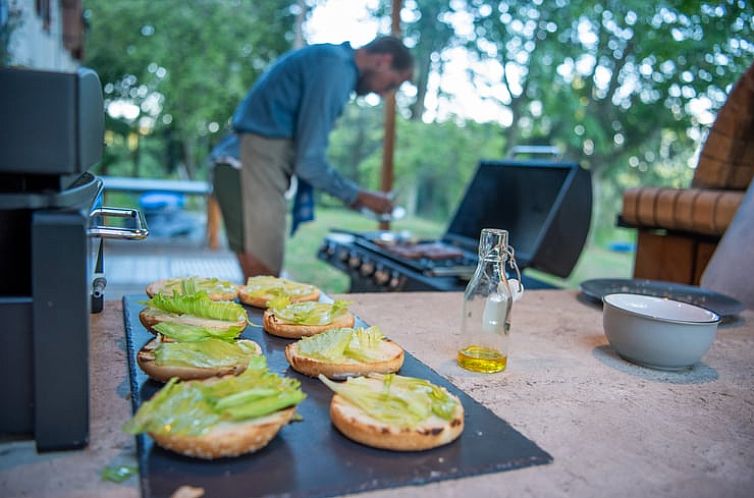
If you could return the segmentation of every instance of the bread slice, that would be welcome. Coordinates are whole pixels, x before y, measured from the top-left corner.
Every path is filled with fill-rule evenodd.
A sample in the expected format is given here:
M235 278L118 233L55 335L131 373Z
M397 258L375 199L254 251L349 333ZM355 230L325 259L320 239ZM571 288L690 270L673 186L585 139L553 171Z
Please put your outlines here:
M264 312L263 319L263 326L264 330L272 335L292 339L297 339L310 336L335 328L340 328L353 327L355 320L354 314L347 312L337 315L332 322L324 325L303 325L293 324L280 320L269 308Z
M166 382L173 377L177 377L182 380L190 380L205 379L213 377L219 377L227 375L238 375L245 371L247 367L246 363L227 367L208 368L202 367L170 366L160 365L156 364L154 351L161 342L159 338L154 338L145 344L137 354L137 362L140 368L151 378L160 382ZM256 354L262 354L261 347L253 341L247 340L243 341L253 344L256 350Z
M310 301L317 301L321 295L321 291L313 285L307 284L303 284L285 279L277 279L273 277L266 277L272 282L277 281L299 285L302 293L292 294L283 294L289 298L291 303ZM260 296L253 296L251 291L248 286L239 286L239 300L243 303L253 307L262 308L267 308L269 301L281 296L272 292L266 295Z
M291 407L260 418L242 422L225 422L213 428L205 434L198 436L149 433L156 443L163 448L188 456L205 459L214 459L224 457L232 457L257 451L267 445L280 429L288 423L295 413L295 407Z
M153 333L157 333L153 328L154 325L163 322L172 322L198 326L218 330L225 330L231 327L239 327L242 331L247 325L246 320L240 320L236 322L231 322L220 320L204 318L185 314L181 315L167 312L154 308L146 307L139 314L140 322L149 330Z
M285 356L292 368L300 373L312 377L317 377L320 373L331 379L343 379L354 376L364 376L370 373L394 373L400 369L404 361L404 350L394 342L385 338L380 345L380 355L382 359L378 361L364 362L348 359L341 363L333 363L318 359L300 355L298 351L298 342L289 344L285 350Z
M185 279L179 278L173 279L163 279L151 283L145 288L146 293L150 298L159 293L167 293L169 296L173 294L172 286L178 284ZM238 286L228 282L228 286L219 287L207 291L209 298L215 301L232 301L238 297ZM208 279L195 276L194 280L201 281L207 281Z
M458 403L451 419L445 420L433 414L426 420L414 427L397 427L372 417L342 396L335 394L332 399L330 406L330 415L332 423L345 436L359 443L372 447L397 451L413 451L426 450L448 444L460 436L464 428L464 411L459 399L451 394ZM376 389L382 389L383 384L381 380L369 379L374 381Z

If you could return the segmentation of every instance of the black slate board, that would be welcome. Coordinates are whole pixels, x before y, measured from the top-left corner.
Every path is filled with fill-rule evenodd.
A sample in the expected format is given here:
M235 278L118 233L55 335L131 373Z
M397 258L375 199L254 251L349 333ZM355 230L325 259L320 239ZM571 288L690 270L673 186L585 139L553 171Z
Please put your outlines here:
M292 341L267 335L262 329L249 326L241 335L260 344L271 371L299 379L308 398L297 407L304 420L284 427L268 446L256 453L235 458L206 461L181 456L160 448L146 435L136 437L143 497L168 497L181 485L204 487L205 496L225 498L267 496L320 497L417 484L508 470L552 462L552 457L486 408L455 387L437 373L408 353L400 374L423 378L446 388L461 399L465 410L465 429L460 438L448 445L428 451L400 453L370 448L348 440L331 425L328 412L332 392L319 381L303 376L289 368L283 350ZM133 410L162 386L145 376L136 363L136 353L153 335L143 327L138 318L145 296L125 296L123 300ZM247 307L251 323L260 324L262 315L259 309Z

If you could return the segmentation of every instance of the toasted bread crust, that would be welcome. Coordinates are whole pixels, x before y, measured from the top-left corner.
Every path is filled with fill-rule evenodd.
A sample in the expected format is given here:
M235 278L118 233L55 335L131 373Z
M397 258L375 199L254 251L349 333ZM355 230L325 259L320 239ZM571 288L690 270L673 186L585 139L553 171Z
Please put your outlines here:
M286 346L285 353L286 358L293 369L307 376L317 377L320 373L332 379L342 379L353 376L362 376L372 373L381 373L385 374L397 372L404 363L404 350L390 339L385 339L382 343L382 349L385 353L385 360L372 362L333 363L298 355L298 343L293 343Z
M256 308L266 309L270 299L251 296L248 292L246 286L240 286L238 293L239 300L243 303ZM319 299L321 292L318 288L309 294L298 296L294 296L290 297L290 302L293 303L309 301L316 301Z
M233 291L229 290L224 292L219 291L208 293L209 299L216 301L232 301L238 297L238 286L233 284ZM146 294L151 298L163 290L169 281L173 281L176 279L163 279L150 283L145 290Z
M137 362L140 368L151 378L160 382L166 382L172 378L177 377L182 380L200 380L215 377L221 377L227 375L238 375L245 371L248 365L241 364L230 367L216 368L187 367L181 366L161 366L156 364L153 352L160 342L156 337L145 344L137 354ZM252 340L247 342L253 342L256 347L257 354L261 354L261 347Z
M330 405L330 417L336 428L345 436L359 443L376 448L398 451L414 451L425 450L448 444L460 436L464 427L464 412L460 402L452 419L447 421L435 417L415 428L397 428L375 419L371 417L342 397L336 394L333 398Z
M263 318L263 327L266 332L276 336L292 339L297 339L310 336L335 328L346 328L353 327L355 320L354 314L347 312L339 316L331 323L324 325L300 325L285 323L278 319L271 310L267 309L264 313Z
M229 423L217 427L205 434L200 436L149 433L156 443L163 448L188 456L206 459L211 459L236 456L257 451L267 445L280 429L290 421L295 412L295 407L291 407L261 418L245 422Z
M172 322L187 323L179 318L186 315L175 315L167 313L163 313L164 316L156 316L148 306L139 313L139 320L146 329L155 334L158 332L153 329L154 324L155 325L162 322ZM245 320L234 323L233 325L245 327L247 322ZM215 321L221 324L221 321L217 320ZM230 325L232 322L225 322ZM166 317L170 317L167 320Z

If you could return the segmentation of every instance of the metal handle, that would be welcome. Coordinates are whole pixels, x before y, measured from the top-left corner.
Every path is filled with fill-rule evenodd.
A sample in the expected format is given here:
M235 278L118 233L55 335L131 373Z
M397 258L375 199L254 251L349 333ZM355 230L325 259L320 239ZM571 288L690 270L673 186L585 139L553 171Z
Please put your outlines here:
M135 228L114 227L105 225L99 225L91 226L88 230L89 237L98 237L112 239L118 239L141 240L146 238L150 233L143 215L139 210L133 209L102 207L92 210L89 218L95 218L99 216L108 217L130 218L135 220Z

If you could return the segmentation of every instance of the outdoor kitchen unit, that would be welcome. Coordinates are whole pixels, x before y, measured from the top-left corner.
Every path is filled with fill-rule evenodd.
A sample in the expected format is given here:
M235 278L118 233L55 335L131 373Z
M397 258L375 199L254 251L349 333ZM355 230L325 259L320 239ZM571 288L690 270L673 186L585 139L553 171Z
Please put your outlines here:
M0 69L0 272L0 389L3 394L3 406L0 412L0 437L35 438L38 451L77 448L87 445L89 430L89 382L88 357L90 313L101 309L105 284L103 238L142 239L149 232L137 211L100 207L102 181L87 171L101 160L103 147L104 111L101 84L95 72L86 69L65 73L19 69ZM103 226L101 221L108 217L122 218L131 223L120 227Z
M348 274L351 280L350 292L403 291L462 291L477 266L477 245L482 228L498 228L508 230L519 268L535 268L559 277L567 277L575 266L587 237L591 220L592 198L591 175L576 163L539 160L524 161L510 160L485 160L480 163L444 235L440 240L414 241L399 232L378 232L356 233L334 231L327 236L319 250L318 257ZM524 276L524 285L529 288L550 287L540 282Z

